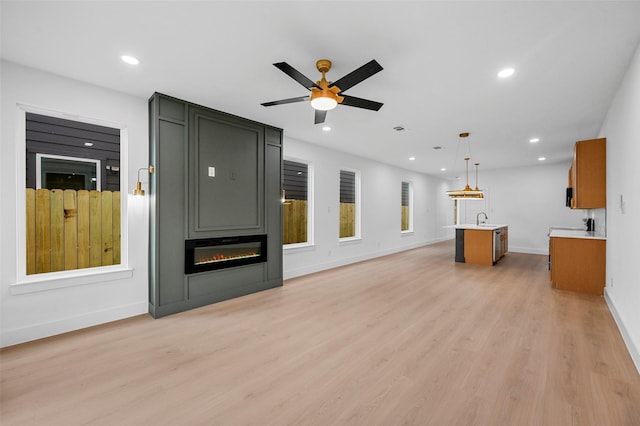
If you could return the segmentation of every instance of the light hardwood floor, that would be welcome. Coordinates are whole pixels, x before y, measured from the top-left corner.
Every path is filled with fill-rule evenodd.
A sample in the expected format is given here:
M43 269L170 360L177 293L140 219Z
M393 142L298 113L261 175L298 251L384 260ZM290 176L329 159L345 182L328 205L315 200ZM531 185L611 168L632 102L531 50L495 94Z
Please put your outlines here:
M494 267L458 264L453 261L453 243L446 242L287 281L282 287L156 320L142 316L1 350L1 425L245 425L321 425L344 424L371 425L604 425L626 426L640 425L640 378L602 297L552 290L544 256L510 253Z

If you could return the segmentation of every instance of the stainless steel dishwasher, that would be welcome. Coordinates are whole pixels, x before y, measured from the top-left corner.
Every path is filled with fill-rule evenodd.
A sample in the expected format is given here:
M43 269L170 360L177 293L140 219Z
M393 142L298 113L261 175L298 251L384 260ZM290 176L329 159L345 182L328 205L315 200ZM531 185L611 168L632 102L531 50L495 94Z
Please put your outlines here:
M500 254L502 251L501 229L497 229L493 231L494 240L493 261L494 264L500 258Z

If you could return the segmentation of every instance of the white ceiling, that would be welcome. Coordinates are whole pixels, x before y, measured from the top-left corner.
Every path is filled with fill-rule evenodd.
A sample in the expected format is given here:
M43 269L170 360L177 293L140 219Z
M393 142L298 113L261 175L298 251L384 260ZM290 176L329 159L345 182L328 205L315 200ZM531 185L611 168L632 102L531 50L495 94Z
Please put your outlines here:
M287 137L341 150L420 172L451 177L452 169L463 168L462 154L456 154L459 132L468 131L473 160L482 163L479 170L539 164L537 157L546 156L547 162L568 161L574 141L596 137L611 101L640 41L640 2L553 2L477 1L465 2L395 1L379 2L361 1L235 2L105 1L1 1L1 55L4 59L145 98L156 91L283 128ZM314 62L322 57L334 61L327 79L333 81L375 58L385 69L345 93L385 103L378 113L342 105L327 114L330 133L313 124L313 110L306 102L263 108L262 102L305 95L309 92L271 64L285 61L313 80L320 79ZM508 65L517 69L513 78L498 80L496 73ZM118 59L124 54L135 55L142 62L135 68ZM408 129L402 133L392 129L398 124ZM528 142L533 136L542 139L535 145Z

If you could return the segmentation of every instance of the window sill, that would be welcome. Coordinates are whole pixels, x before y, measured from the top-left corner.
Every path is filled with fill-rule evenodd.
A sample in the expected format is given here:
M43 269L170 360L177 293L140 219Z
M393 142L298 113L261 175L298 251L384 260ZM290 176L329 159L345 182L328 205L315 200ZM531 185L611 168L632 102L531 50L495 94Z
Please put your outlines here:
M66 271L30 275L26 277L22 277L18 282L10 285L10 291L12 295L24 294L58 289L70 287L97 283L101 282L118 280L133 277L133 269L119 265L113 266Z
M291 244L283 245L283 252L290 252L303 251L312 249L316 249L316 245L312 243L297 243L295 244Z
M339 245L346 245L350 244L359 243L363 240L362 239L361 237L350 237L346 238L340 238L339 241Z
M414 232L413 230L409 230L407 231L401 231L401 236L411 236L415 233Z

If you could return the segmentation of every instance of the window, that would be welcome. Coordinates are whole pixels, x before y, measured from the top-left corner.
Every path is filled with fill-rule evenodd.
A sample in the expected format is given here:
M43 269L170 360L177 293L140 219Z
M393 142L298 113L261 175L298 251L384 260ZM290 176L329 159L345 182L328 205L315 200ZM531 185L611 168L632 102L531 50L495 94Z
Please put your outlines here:
M401 182L401 232L413 232L413 190L411 182Z
M310 164L299 161L283 160L283 245L306 244L312 244L311 198L310 196L311 190L310 182L311 172Z
M341 239L360 238L359 209L359 184L360 186L359 172L342 170L340 172L340 225L339 236Z
M26 180L25 208L26 250L25 275L31 275L121 264L121 209L120 186L120 129L27 112L25 116Z
M36 153L36 188L57 189L92 190L100 190L100 161L98 160Z

